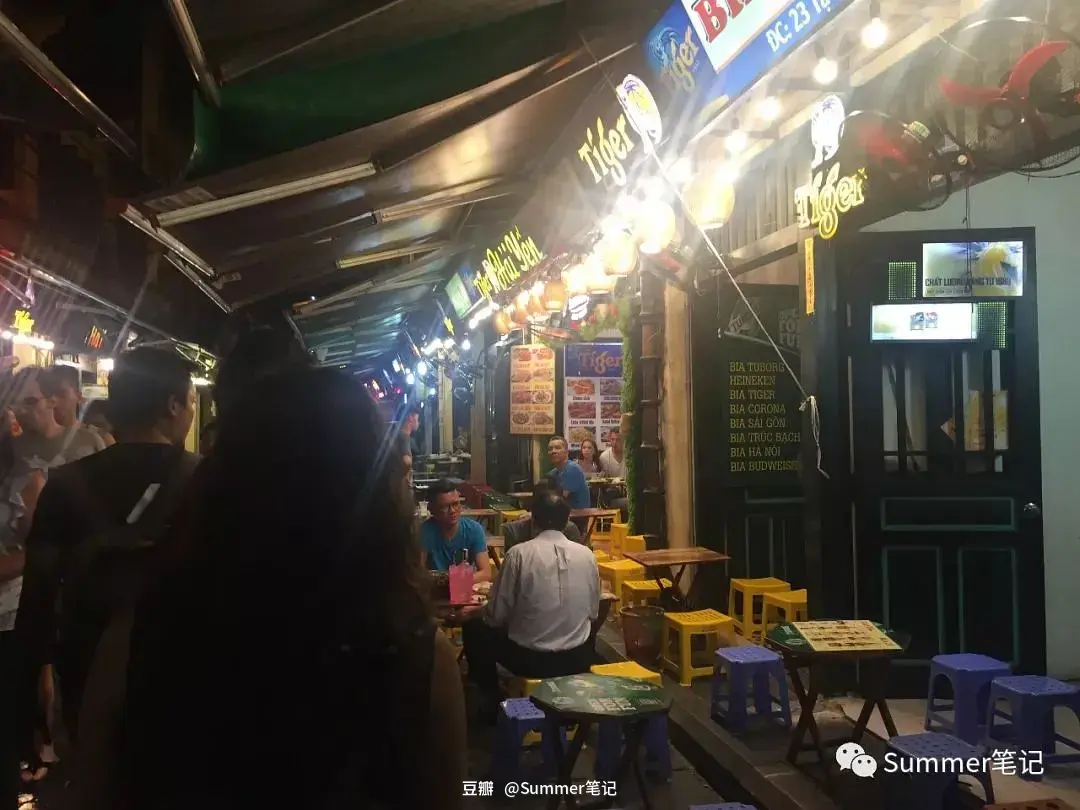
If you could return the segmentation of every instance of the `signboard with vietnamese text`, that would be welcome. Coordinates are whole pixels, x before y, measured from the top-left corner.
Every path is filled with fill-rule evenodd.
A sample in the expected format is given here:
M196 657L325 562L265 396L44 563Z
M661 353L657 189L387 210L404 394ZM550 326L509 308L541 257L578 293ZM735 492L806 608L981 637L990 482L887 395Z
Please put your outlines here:
M685 97L698 116L693 128L698 129L742 95L756 82L846 6L851 0L677 0L649 33L645 42L646 55L653 73L671 90Z
M585 343L568 345L564 350L564 423L567 441L572 449L579 449L583 440L592 439L601 450L606 446L608 434L620 426L622 383L622 345L618 343Z
M484 252L480 270L473 278L473 284L480 296L489 299L508 290L524 275L537 266L546 256L531 236L522 232L521 227L515 226L502 236L498 243Z
M984 242L925 243L922 247L922 298L1019 297L1023 295L1024 268L1024 245L1022 241Z
M695 308L696 331L704 340L695 351L707 351L709 370L703 372L695 403L695 442L701 445L695 461L699 475L724 487L794 487L798 485L802 432L801 394L788 368L800 368L800 322L799 289L797 285L746 285L742 287L762 326L741 300L719 312L716 306Z

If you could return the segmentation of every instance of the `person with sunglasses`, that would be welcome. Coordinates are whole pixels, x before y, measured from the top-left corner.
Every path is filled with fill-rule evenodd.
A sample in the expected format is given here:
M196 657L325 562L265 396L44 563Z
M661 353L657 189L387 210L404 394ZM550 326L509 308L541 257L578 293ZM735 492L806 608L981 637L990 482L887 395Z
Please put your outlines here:
M475 581L490 581L490 565L484 528L476 521L462 516L462 502L456 484L448 479L441 479L430 486L427 493L431 517L422 524L420 532L421 551L425 568L434 571L448 571L451 565L464 561L472 562L476 569Z

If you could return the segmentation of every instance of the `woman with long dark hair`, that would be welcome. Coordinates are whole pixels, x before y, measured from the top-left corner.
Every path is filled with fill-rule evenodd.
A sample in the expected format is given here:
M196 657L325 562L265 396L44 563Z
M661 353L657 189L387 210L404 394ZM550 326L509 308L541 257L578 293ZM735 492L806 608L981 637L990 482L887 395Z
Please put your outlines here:
M167 545L171 554L165 571L129 620L117 622L102 641L84 702L74 784L76 809L169 810L181 808L336 810L340 808L459 808L466 753L464 699L455 653L429 619L425 597L427 587L401 478L400 458L376 463L385 435L370 397L351 376L300 368L257 382L223 411L214 453L205 460ZM280 430L293 422L306 426L304 431Z

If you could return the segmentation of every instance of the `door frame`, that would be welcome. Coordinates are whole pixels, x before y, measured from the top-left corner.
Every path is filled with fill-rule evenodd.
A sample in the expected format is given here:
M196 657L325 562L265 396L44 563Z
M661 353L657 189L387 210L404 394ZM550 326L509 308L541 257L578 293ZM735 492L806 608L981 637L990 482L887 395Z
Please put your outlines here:
M961 229L862 233L843 242L839 259L841 309L847 319L838 355L843 390L846 382L847 401L842 404L848 430L846 451L850 462L853 520L851 528L854 560L853 594L861 616L887 621L889 593L884 568L887 548L936 551L938 562L938 653L957 652L965 640L962 555L965 549L1013 549L1016 615L1015 630L1021 670L1027 672L1046 672L1045 575L1041 518L1022 516L1023 503L1041 504L1041 445L1038 372L1037 263L1034 227L999 229ZM884 417L881 376L859 371L880 368L888 353L931 348L870 343L870 304L887 302L887 262L909 260L918 251L917 295L921 290L921 245L928 242L1024 241L1024 291L1021 297L1000 300L1013 302L1007 326L1011 348L1023 356L1010 364L1007 468L1004 473L930 475L885 473L882 421ZM946 498L1008 498L1015 519L1011 531L998 526L888 526L886 504L912 498L926 500L942 489ZM943 554L956 554L955 573L960 593L955 601L943 593L941 579L951 566ZM900 670L926 681L921 670L928 665L928 654L900 660ZM943 302L980 301L974 298L939 299ZM873 272L866 272L867 257L872 257Z

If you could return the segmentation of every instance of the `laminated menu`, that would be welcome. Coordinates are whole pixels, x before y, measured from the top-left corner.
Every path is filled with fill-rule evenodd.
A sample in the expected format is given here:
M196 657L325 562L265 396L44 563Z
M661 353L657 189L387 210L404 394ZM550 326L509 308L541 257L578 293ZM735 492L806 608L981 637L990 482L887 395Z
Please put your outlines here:
M622 345L615 343L570 344L565 349L564 423L568 441L572 449L578 449L584 440L593 439L601 450L607 445L610 432L619 429L622 409Z
M510 400L510 435L551 435L555 428L555 361L554 350L549 347L538 344L512 347L511 354Z

